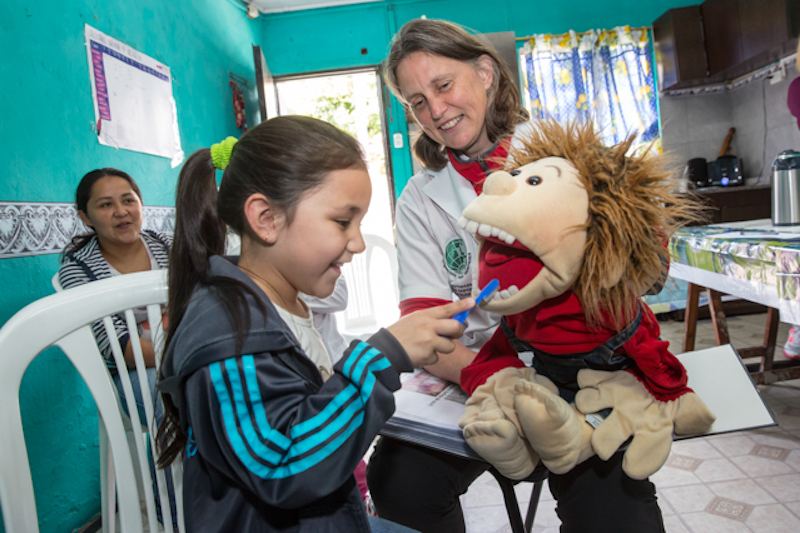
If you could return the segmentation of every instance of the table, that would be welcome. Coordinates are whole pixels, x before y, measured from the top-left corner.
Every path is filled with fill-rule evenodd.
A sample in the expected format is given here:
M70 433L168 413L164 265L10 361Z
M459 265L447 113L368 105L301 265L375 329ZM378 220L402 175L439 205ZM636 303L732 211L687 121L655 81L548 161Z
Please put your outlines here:
M759 384L800 377L800 361L772 361L779 320L793 324L800 324L800 227L774 227L768 218L751 221L685 228L674 235L670 242L671 267L669 276L688 282L683 351L693 351L699 293L703 288L708 289L709 305L718 345L730 343L722 302L722 295L730 295L769 307L763 345L753 347L737 348L742 358L759 357L759 364L747 366L754 380Z

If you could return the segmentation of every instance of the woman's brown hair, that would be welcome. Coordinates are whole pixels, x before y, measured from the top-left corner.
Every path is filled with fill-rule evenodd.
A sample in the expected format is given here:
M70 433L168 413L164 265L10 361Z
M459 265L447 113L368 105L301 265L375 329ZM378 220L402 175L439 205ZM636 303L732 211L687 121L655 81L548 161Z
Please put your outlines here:
M128 174L120 170L113 168L108 167L97 169L89 172L83 176L76 190L76 209L81 212L88 215L88 204L91 197L93 185L99 180L104 177L118 177L126 180L137 197L142 201L142 194L135 180ZM62 256L62 260L68 255L78 251L87 245L96 234L92 227L90 233L75 236L66 247Z
M458 25L444 20L426 19L416 19L406 23L394 36L389 53L383 64L383 71L388 85L397 98L409 109L399 88L397 70L402 61L414 52L422 52L470 63L474 68L480 56L487 55L493 60L493 81L488 93L488 103L485 121L489 140L495 142L513 134L516 125L529 119L529 113L522 107L517 81L512 78L511 71L492 46ZM415 156L427 167L436 170L444 168L449 160L438 143L423 132L414 143Z

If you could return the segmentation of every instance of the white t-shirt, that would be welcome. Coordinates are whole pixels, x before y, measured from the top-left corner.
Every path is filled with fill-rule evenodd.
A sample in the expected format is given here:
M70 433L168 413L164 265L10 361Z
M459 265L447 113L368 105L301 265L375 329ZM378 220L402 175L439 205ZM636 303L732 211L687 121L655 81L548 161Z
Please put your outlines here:
M141 307L133 309L133 311L139 336L141 340L152 342L151 331L148 319L146 307ZM140 235L140 239L144 245L150 261L150 270L159 270L159 266L152 252L144 239ZM108 262L108 266L111 276L118 276L123 275ZM166 307L162 305L162 314Z
M281 317L298 340L305 353L308 357L317 367L325 380L333 374L331 359L323 341L318 331L314 328L313 319L313 313L309 310L309 318L303 318L293 314L277 305L275 307L278 311Z

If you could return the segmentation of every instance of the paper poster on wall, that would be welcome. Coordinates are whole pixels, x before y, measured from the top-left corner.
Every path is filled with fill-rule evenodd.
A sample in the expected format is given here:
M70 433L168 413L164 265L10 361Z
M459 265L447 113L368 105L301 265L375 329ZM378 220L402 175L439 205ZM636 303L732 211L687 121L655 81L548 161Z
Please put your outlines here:
M178 165L185 159L181 147L177 119L177 111L173 94L170 68L86 24L85 29L86 43L97 130L98 141L104 145L170 158L172 168Z

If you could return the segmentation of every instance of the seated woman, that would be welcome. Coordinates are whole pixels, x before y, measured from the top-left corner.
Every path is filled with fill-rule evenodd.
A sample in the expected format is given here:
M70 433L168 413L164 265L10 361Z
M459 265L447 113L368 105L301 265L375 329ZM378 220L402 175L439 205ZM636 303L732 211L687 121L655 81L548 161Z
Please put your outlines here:
M134 179L123 171L111 168L90 171L81 179L76 192L76 205L80 219L94 232L75 237L65 249L58 275L59 283L66 289L114 276L155 269L167 269L171 236L142 229L143 214L141 193ZM146 310L142 308L135 311L135 315L151 391L153 391L156 377L154 352ZM111 343L102 322L98 321L91 327L99 348L105 359L121 397L123 390L111 349ZM135 366L130 337L123 314L112 316L116 335L124 352L124 356L129 369ZM145 423L144 405L138 378L135 373L131 373L131 381L141 423ZM156 406L155 418L157 423L161 420L160 406Z

